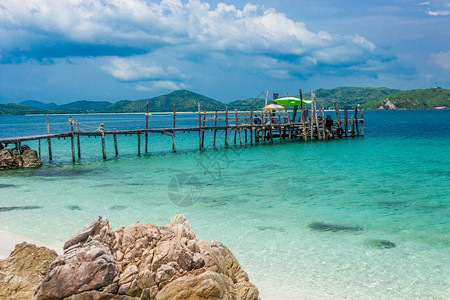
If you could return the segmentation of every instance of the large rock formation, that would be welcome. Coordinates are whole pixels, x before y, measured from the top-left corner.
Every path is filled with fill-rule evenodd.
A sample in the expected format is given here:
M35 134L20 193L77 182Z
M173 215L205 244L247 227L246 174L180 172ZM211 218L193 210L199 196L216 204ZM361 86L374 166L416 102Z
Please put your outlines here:
M36 168L41 166L42 164L41 160L39 159L36 151L29 148L28 146L24 145L21 149L21 155L17 149L11 149L7 147L0 149L0 170L10 169L31 168Z
M35 291L44 276L48 271L53 260L57 257L57 253L54 251L44 247L39 247L24 242L17 245L8 258L4 260L0 260L0 299L32 299Z
M137 223L113 230L108 220L100 217L90 223L69 239L64 246L64 254L56 258L36 291L35 299L65 299L69 300L88 299L240 299L244 300L258 299L258 289L249 281L247 273L243 271L236 259L227 247L216 241L207 242L197 239L187 219L182 215L175 215L169 224L161 226Z

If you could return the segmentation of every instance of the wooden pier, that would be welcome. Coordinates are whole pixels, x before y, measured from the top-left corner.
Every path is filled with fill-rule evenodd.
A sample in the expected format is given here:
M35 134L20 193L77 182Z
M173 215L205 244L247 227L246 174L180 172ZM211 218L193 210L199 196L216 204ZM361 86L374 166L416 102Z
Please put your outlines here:
M197 126L184 127L176 126L177 114L175 103L173 109L173 127L157 128L148 128L149 113L147 104L145 116L145 128L141 128L122 130L105 130L103 122L94 130L79 130L79 122L75 120L69 115L70 131L51 134L47 115L47 134L28 136L0 138L0 149L11 144L20 151L22 143L29 141L38 140L38 153L41 158L41 141L47 141L49 161L53 160L51 141L53 139L70 138L72 161L76 163L76 158L81 159L81 136L101 137L101 151L103 160L108 158L105 144L106 137L112 137L114 142L114 150L115 156L119 155L117 135L136 135L137 141L137 154L141 156L141 135L144 135L144 151L148 153L149 134L163 134L172 138L172 151L176 153L176 132L187 132L198 133L199 151L205 147L205 131L212 132L212 145L216 146L219 142L216 134L222 130L224 134L223 146L228 147L232 144L242 146L246 144L251 146L259 144L298 140L325 140L329 139L364 136L364 119L362 110L358 113L357 105L352 109L347 106L344 107L344 118L341 118L338 105L335 101L335 110L337 119L333 120L330 115L325 115L324 108L317 108L315 98L311 105L311 109L304 109L303 104L293 107L293 110L274 111L254 110L253 105L250 111L210 111L202 110L199 103L197 113L198 117ZM273 98L278 98L276 93Z

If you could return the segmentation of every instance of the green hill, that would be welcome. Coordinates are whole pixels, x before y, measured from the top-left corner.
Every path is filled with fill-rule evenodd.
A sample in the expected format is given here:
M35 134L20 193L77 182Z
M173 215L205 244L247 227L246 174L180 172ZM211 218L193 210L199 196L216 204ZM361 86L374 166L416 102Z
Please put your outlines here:
M333 101L338 101L339 107L343 107L345 105L353 106L366 103L376 99L400 92L400 90L385 88L386 87L376 88L372 88L364 87L366 88L352 87L340 87L332 89L319 89L315 91L318 106L324 106L325 108L334 107Z
M252 105L254 110L258 110L265 106L265 99L255 98L247 98L249 99L241 100L237 100L232 102L228 104L228 109L231 110L237 109L238 110L250 110ZM271 100L267 102L271 104Z
M439 107L442 108L450 108L450 90L437 87L434 88L405 91L397 93L371 101L361 106L364 108L371 109L431 109Z
M93 101L81 100L83 101L79 101L73 102L68 104L60 105L56 108L55 109L63 111L72 112L101 112L105 111L108 107L112 105L112 103L111 102L103 101Z
M145 112L147 101L149 104L149 111L156 112L162 112L173 111L173 105L175 102L177 111L198 111L198 103L200 103L202 109L211 110L225 110L225 104L221 102L187 90L178 90L165 95L160 96L148 99L144 99L135 101L130 101L124 100L110 106L105 110L108 112Z
M40 101L34 100L27 100L19 103L20 105L37 108L40 109L52 109L58 107L58 105L54 103L45 103Z
M12 103L8 103L10 104L0 104L0 115L18 115L31 114L35 114L54 113L54 111L50 111L46 109L42 109L31 107L21 105Z

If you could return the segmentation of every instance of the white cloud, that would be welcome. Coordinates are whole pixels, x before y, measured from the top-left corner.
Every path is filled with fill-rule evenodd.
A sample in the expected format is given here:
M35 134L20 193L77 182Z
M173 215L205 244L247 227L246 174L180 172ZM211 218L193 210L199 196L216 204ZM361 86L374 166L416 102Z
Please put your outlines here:
M185 45L185 51L204 52L210 51L252 54L310 56L320 61L324 52L335 52L334 47L339 47L342 54L369 53L374 51L375 45L361 36L345 37L321 31L316 33L308 30L304 22L295 22L282 13L256 5L248 3L241 9L220 2L214 10L208 3L197 0L190 0L186 3L176 0L164 0L159 3L136 0L112 0L108 1L94 0L89 1L75 0L62 1L58 0L26 0L20 1L0 0L0 38L8 37L8 42L3 51L13 55L14 51L31 56L38 55L84 55L98 56L109 55L125 56L145 53L166 47ZM73 49L81 45L79 52L72 50L65 54L60 44L74 45ZM61 48L61 52L33 50L41 47L45 49L53 44ZM133 77L132 71L125 71L120 77ZM159 70L144 70L149 74ZM93 49L86 51L86 45Z
M446 69L450 70L450 51L446 52L430 53L430 62L444 69Z
M450 15L450 11L429 11L431 10L427 11L427 14L431 16L446 16Z
M114 77L124 81L139 81L158 80L166 78L181 78L185 76L174 66L168 66L165 68L158 65L150 58L146 56L137 56L133 57L115 57L111 59L111 64L103 66L103 69L109 72Z
M149 92L161 89L168 90L175 90L184 89L188 87L184 84L168 80L163 80L161 81L155 81L150 83L146 85L141 85L141 84L134 86L137 91Z

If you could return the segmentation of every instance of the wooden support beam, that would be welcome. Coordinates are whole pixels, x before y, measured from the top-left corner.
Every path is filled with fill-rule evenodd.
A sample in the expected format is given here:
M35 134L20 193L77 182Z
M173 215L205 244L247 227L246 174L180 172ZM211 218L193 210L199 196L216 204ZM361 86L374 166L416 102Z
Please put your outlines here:
M116 133L113 133L114 144L115 148L115 154L117 158L118 155L118 148L117 137Z
M245 135L245 144L247 144L247 133L248 129L246 128L244 129ZM247 124L248 120L248 114L246 111L245 116L245 124Z
M226 105L225 116L225 144L227 148L229 146L228 141L228 109Z
M147 100L146 105L146 112L145 125L145 129L148 129L148 125L149 109L149 104ZM145 153L149 152L148 151L148 134L146 131L145 136Z
M74 139L74 135L73 122L72 115L69 115L70 130L71 134L71 144L72 156L72 160L74 164L75 162L75 156Z
M337 122L337 129L338 137L342 138L342 127L340 114L338 104L335 100L334 105L336 114Z
M215 146L216 142L217 126L217 110L215 110L214 119L214 125L215 127L213 137L213 146Z
M316 96L314 92L314 101L313 99L314 105L314 118L315 124L317 135L316 134L316 139L320 139L320 130L318 120L317 107Z
M41 158L41 139L39 139L38 142L38 154L40 160Z
M48 146L49 160L52 161L52 152L51 139L49 138L47 138ZM50 134L49 117L47 114L46 118L47 130L47 134Z
M253 146L253 105L251 105L250 118L250 145Z
M361 117L361 136L364 136L364 119L363 114L363 110L362 108L360 113Z
M82 158L81 157L81 146L80 142L79 129L79 123L77 119L76 124L77 137L77 141L78 159Z
M202 131L201 126L202 128L201 119L201 114L200 103L198 103L198 123L199 139L199 150L203 149L202 148Z
M352 113L351 116L350 120L351 124L351 137L354 137L355 135L354 121L354 117Z
M344 107L344 132L346 138L348 135L348 107L346 104Z
M240 128L239 125L239 120L237 112L237 109L235 109L235 120L236 126L238 133L240 145L241 147L243 144L241 134Z
M102 155L104 160L106 160L106 155L105 138L104 129L104 125L102 122L99 127L99 129L101 133L101 137L102 151Z
M303 100L302 89L299 89L299 93L301 101L300 103L301 113L302 132L305 142L307 139L306 120L306 118L303 107Z
M205 127L206 115L206 109L204 109L203 120L203 128ZM205 130L203 130L202 133L202 149L204 146L205 134Z
M358 110L358 106L356 104L355 107L355 123L356 131L356 135L359 136L358 120L358 113L357 115Z
M141 140L140 133L137 133L137 142L138 152L138 156L142 155L141 154Z

